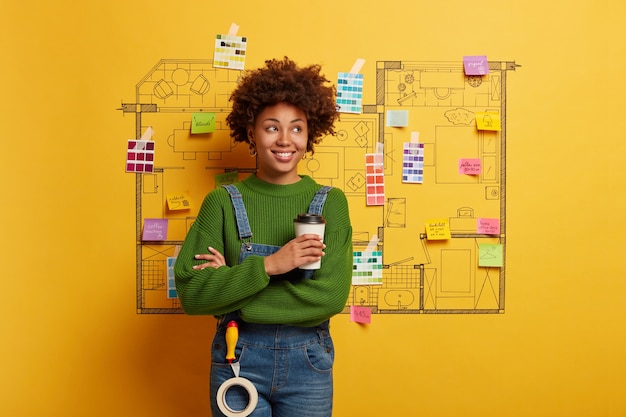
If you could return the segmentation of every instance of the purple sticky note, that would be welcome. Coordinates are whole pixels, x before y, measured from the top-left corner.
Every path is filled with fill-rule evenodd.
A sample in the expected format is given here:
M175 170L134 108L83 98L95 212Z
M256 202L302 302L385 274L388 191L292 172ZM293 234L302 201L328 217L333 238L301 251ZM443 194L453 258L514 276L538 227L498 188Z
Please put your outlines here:
M167 239L168 220L159 218L155 219L146 218L144 221L143 233L142 240L147 241L163 241Z
M500 220L496 218L477 218L477 233L482 234L496 235L500 233Z
M487 58L486 56L464 56L463 59L464 67L464 71L466 75L484 75L489 73L489 68Z
M367 324L371 323L371 311L369 307L355 306L350 306L350 321L358 323L363 323Z

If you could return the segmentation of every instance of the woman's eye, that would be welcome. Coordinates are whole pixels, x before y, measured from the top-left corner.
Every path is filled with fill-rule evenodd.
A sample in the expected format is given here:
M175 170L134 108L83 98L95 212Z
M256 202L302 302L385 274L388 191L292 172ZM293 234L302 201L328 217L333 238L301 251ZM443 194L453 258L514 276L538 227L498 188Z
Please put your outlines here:
M265 129L268 131L273 132L277 131L277 128L274 126L270 126Z
M294 132L298 132L296 133L302 132L302 128L298 126L296 127L294 127L293 130Z

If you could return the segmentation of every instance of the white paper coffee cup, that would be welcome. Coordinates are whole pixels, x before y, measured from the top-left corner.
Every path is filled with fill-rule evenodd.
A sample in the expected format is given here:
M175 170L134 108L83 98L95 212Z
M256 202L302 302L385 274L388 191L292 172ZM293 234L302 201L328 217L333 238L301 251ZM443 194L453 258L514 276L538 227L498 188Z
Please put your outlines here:
M326 222L323 216L309 213L299 214L297 218L294 221L296 237L305 234L318 234L323 240L325 229L325 224ZM305 264L299 267L301 269L312 270L321 268L321 258L320 260Z

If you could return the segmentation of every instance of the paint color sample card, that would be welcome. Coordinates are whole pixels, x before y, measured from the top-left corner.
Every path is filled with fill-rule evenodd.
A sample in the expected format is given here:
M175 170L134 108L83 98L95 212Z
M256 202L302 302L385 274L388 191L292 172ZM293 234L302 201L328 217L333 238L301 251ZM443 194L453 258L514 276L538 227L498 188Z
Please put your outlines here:
M353 262L352 285L378 285L382 284L382 251L353 251Z
M177 298L177 293L176 289L175 282L174 266L176 261L176 257L167 257L167 288L166 290L168 299L173 299Z
M424 153L424 144L416 142L405 142L403 148L403 162L402 183L423 183Z
M362 110L363 74L357 73L352 73L340 72L338 76L337 91L337 97L336 102L339 107L339 112L360 114Z
M384 205L385 198L384 185L384 177L383 154L381 153L365 154L366 162L366 197L367 205Z
M154 166L154 158L155 142L151 140L129 140L128 143L127 153L126 172L133 172L137 173L148 172L153 172Z
M218 34L216 36L213 67L232 69L243 70L244 68L247 43L247 39L248 38L234 35L224 35Z

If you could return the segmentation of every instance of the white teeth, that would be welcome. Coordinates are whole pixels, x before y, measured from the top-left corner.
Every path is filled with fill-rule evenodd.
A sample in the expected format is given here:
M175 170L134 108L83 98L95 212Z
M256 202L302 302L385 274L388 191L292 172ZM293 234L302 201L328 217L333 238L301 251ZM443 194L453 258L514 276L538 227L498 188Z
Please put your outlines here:
M276 155L280 157L285 158L291 156L292 153L278 153L277 151Z

